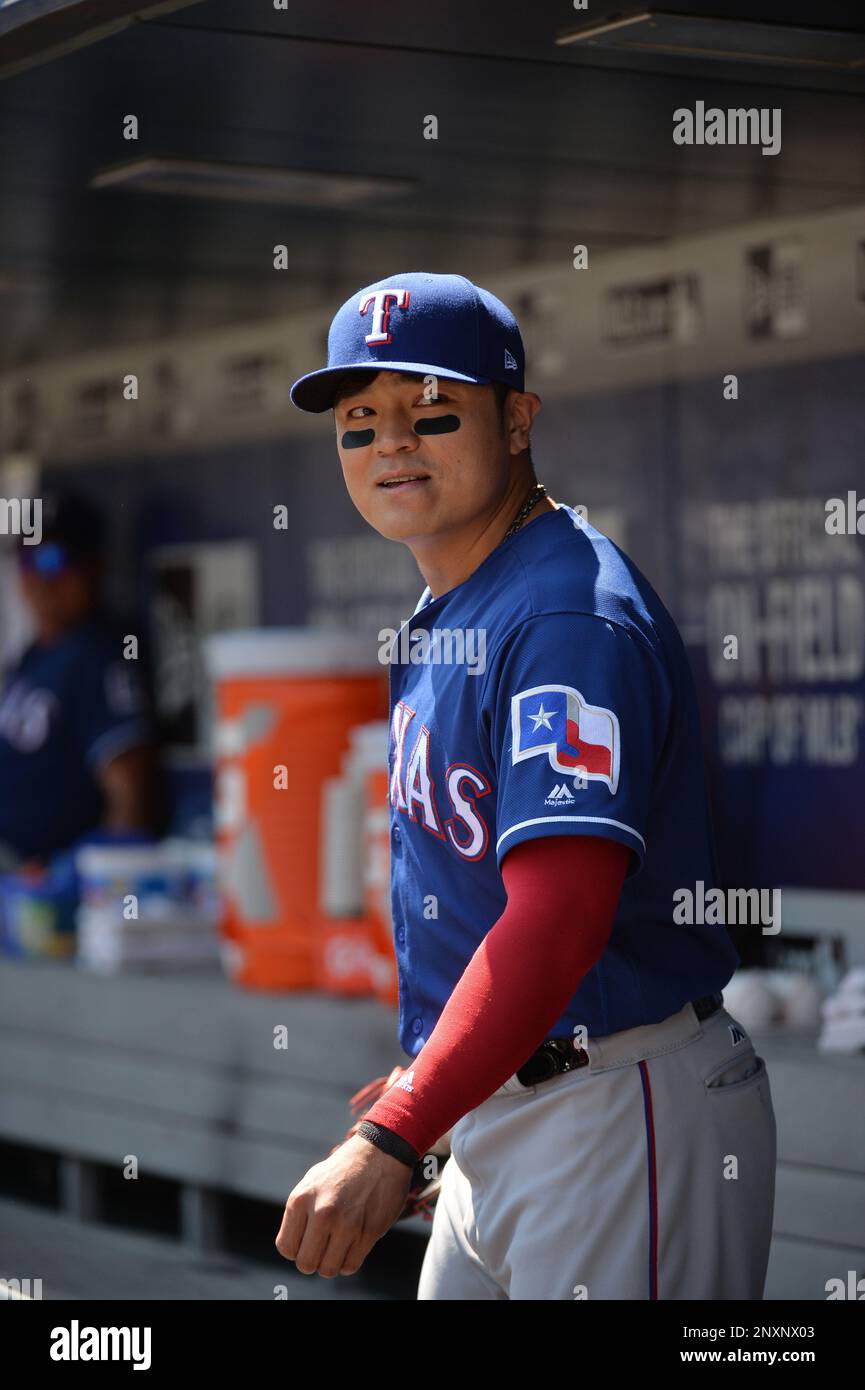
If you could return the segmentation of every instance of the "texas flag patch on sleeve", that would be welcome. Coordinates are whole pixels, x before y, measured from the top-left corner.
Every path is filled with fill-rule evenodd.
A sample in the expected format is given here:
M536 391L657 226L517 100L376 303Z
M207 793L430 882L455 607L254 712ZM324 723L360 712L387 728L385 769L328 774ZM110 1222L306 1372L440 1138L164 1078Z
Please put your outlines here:
M579 775L587 780L601 780L615 794L619 781L620 735L618 718L611 709L588 704L578 690L568 685L548 684L520 691L511 698L512 760L514 765L526 759L547 755L552 769L561 774Z
M630 636L619 626L590 613L537 613L521 623L493 659L484 695L486 717L482 727L489 730L490 780L495 789L497 863L521 840L547 835L575 834L606 836L630 845L638 859L631 872L638 872L645 853L645 835L658 764L669 723L669 686L662 663L647 644Z

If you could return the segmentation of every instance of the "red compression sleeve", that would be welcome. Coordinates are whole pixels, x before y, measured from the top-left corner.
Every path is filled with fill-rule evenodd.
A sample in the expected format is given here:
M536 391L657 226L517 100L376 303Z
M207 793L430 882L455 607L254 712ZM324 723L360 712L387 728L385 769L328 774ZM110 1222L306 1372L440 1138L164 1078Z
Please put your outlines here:
M608 942L630 854L626 846L605 838L577 836L555 836L521 842L502 860L501 873L508 897L506 908L482 941L454 989L427 1042L409 1065L413 1074L411 1092L393 1085L363 1118L402 1136L421 1156L463 1116L485 1100L529 1058L564 1011L583 977L601 956Z

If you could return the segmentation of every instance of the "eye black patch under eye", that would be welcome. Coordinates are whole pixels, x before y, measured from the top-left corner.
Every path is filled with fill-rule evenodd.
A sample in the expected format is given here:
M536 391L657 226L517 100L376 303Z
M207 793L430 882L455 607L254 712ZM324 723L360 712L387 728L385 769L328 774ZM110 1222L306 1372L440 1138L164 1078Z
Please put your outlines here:
M459 429L461 424L460 418L452 414L439 417L423 417L414 423L414 431L420 435L439 434L453 432Z
M345 431L342 437L341 444L344 449L360 448L368 446L374 440L375 434L374 429L368 428L369 429Z

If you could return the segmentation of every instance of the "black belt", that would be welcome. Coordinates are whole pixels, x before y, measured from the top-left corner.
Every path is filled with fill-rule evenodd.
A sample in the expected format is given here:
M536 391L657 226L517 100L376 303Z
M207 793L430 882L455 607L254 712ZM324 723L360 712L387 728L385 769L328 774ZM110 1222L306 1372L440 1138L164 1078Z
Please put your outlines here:
M587 1065L590 1059L587 1052L575 1044L573 1037L564 1036L546 1040L515 1074L518 1080L526 1087L534 1086L557 1075ZM722 1007L723 997L721 992L692 1001L697 1018L701 1021L709 1017Z

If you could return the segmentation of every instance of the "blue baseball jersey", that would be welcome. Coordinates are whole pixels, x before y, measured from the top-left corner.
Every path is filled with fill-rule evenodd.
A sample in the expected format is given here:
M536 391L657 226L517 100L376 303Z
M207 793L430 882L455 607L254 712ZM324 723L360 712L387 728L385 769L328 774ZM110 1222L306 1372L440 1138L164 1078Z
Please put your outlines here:
M628 846L631 856L609 944L546 1037L569 1035L581 1024L594 1036L661 1021L692 1000L724 988L740 960L725 926L675 924L676 890L708 891L716 884L700 725L694 685L683 643L672 618L644 576L618 547L565 504L537 518L498 546L464 582L434 600L426 588L412 617L401 627L390 667L389 783L393 928L399 987L399 1041L410 1058L421 1049L480 942L507 906L500 865L508 851L523 840L552 835L600 835ZM579 883L574 883L573 913L560 924L563 931L581 931Z
M151 734L145 708L144 690L134 661L122 659L122 638L99 619L91 619L49 645L32 644L7 675L0 701L0 845L7 845L23 858L45 857L62 850L98 824L102 811L102 798L97 777L98 768L125 749L149 741Z

